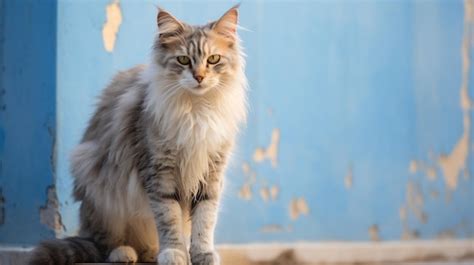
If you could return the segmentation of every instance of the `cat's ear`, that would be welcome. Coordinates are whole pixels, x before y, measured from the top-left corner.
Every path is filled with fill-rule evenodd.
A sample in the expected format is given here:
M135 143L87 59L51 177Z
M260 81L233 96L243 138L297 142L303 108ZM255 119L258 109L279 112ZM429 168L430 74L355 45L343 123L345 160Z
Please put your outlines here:
M168 12L160 8L159 9L157 17L157 22L159 33L159 39L160 43L165 44L172 42L181 34L184 32L184 25L176 18Z
M231 39L235 41L238 22L238 12L239 4L230 9L218 20L212 25L212 29L223 36Z

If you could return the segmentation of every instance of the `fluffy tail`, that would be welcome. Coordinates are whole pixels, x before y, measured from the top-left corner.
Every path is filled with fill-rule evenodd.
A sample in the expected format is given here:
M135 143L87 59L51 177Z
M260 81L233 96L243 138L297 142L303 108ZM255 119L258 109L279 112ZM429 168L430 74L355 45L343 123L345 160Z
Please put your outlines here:
M103 262L105 259L104 254L105 254L101 247L94 243L91 239L76 237L69 237L71 238L43 241L38 247L34 249L29 261L28 265L73 265L76 263L84 263Z

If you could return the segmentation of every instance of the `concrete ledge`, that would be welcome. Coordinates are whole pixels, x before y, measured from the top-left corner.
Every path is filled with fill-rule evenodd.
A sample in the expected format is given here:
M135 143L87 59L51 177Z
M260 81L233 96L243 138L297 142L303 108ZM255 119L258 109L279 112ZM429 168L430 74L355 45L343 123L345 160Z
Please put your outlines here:
M217 246L222 260L222 265L285 265L338 264L432 264L440 265L455 264L474 264L474 240L464 240L417 241L385 242L342 242L320 243L268 244L223 245ZM0 265L24 265L30 249L24 248L0 248Z

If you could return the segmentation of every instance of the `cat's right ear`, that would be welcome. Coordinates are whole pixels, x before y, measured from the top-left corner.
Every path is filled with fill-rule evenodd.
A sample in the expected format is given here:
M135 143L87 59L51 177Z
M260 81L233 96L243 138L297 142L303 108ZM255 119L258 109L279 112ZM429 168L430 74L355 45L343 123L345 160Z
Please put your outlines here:
M176 18L168 12L160 8L159 9L157 17L157 22L159 33L159 40L161 44L168 44L175 41L184 31L184 25Z

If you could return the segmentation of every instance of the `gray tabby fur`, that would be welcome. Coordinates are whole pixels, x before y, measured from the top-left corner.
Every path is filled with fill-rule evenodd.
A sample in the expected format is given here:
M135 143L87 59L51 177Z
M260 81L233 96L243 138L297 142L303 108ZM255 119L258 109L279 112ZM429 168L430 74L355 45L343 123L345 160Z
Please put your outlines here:
M219 258L214 248L214 232L225 170L239 128L246 120L246 82L243 57L236 32L237 22L237 6L228 11L217 21L204 26L190 26L178 20L161 8L158 15L159 34L155 42L150 64L119 73L103 92L96 110L79 145L74 150L71 157L71 172L75 179L74 196L80 203L80 229L78 237L49 241L41 244L34 252L30 264L41 265L49 264L60 265L78 262L95 262L107 260L115 262L158 261L160 265L203 264L219 264ZM182 65L177 60L177 55L190 57L190 65ZM220 55L220 61L215 64L208 63L207 58L214 54ZM196 75L204 77L203 82L197 82Z

